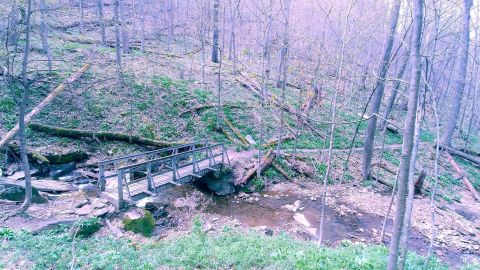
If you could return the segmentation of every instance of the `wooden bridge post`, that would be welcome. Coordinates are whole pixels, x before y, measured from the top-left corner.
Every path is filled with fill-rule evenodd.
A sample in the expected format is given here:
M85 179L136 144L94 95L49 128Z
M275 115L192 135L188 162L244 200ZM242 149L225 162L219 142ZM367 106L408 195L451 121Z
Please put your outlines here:
M172 159L172 167L171 165L172 169L173 177L172 181L173 179L174 183L177 179L176 164L176 160L173 156Z
M153 183L152 172L152 165L153 164L149 163L147 165L147 182L148 190L151 191L155 189L155 187Z
M117 183L118 187L117 186L118 192L118 207L120 210L123 206L123 184L124 172L123 170L119 170L118 173L118 179Z
M226 151L225 146L226 145L222 144L222 163L224 163L225 156L228 162L228 164L230 164L230 160Z

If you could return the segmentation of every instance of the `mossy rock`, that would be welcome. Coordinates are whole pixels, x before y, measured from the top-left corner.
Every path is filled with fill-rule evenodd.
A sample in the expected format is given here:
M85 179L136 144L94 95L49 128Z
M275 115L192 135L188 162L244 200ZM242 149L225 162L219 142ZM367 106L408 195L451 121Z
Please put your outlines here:
M102 225L100 219L95 217L96 218L92 218L80 221L75 225L78 226L78 231L76 232L76 236L83 237L87 237L93 234L101 229Z
M22 186L17 186L5 185L3 190L0 190L0 199L19 202L24 201L25 197L25 190ZM40 195L37 189L33 187L32 188L32 202L38 204L48 203L47 199Z
M151 213L147 210L137 209L133 209L125 214L123 221L124 228L126 231L130 231L141 234L147 237L151 236L154 230L155 226L155 221Z
M50 154L46 155L46 160L47 158L51 165L52 164L63 164L73 162L81 162L89 158L88 154L82 151L75 151L64 154Z

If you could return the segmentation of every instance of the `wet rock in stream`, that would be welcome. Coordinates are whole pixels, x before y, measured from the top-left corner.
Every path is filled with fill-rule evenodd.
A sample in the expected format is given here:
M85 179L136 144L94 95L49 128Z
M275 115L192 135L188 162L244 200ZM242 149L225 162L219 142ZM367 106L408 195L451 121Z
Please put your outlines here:
M201 185L205 185L208 189L214 192L218 195L223 196L234 193L235 191L235 187L233 183L234 178L233 173L230 169L224 168L218 171L211 172L207 174L196 182Z
M76 165L75 162L70 162L70 163L55 165L50 166L50 177L52 177L54 179L58 179L62 176L63 176L72 171L76 169Z

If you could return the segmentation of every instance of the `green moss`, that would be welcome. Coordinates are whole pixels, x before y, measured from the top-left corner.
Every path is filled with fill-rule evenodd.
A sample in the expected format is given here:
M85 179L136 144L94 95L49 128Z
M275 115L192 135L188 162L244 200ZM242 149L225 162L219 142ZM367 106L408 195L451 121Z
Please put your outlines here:
M52 164L63 164L68 163L73 161L78 162L82 161L88 158L88 154L82 151L75 151L65 154L56 154L48 155L47 157L48 161Z
M98 231L99 231L102 226L102 224L99 218L95 217L87 219L85 219L77 222L74 226L74 227L78 228L78 231L76 232L76 236L83 237L87 237L93 234Z
M143 210L145 215L141 218L134 220L129 219L131 218L125 217L123 220L124 229L127 231L131 231L137 233L139 233L147 237L152 235L155 225L155 221L151 213L147 210Z

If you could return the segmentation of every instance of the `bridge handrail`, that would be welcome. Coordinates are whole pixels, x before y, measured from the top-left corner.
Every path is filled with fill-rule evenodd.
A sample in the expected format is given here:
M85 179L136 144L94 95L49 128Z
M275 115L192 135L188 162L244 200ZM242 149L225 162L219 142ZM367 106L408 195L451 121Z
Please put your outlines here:
M175 158L182 158L182 157L191 155L193 153L199 153L223 145L223 143L216 143L218 144L214 144L199 148L194 149L187 151L171 155L168 156L150 160L139 163L134 164L121 167L116 170L118 171L126 171L134 168L146 166L146 165L172 159ZM220 154L219 154L215 156L222 155Z
M104 166L112 164L114 164L117 162L121 161L150 155L165 152L172 151L176 149L188 147L195 145L201 145L199 144L208 145L209 141L207 140L202 140L200 141L185 144L181 144L179 145L166 148L159 149L141 153L128 155L115 158L114 159L106 160L98 162L99 167L100 166Z

